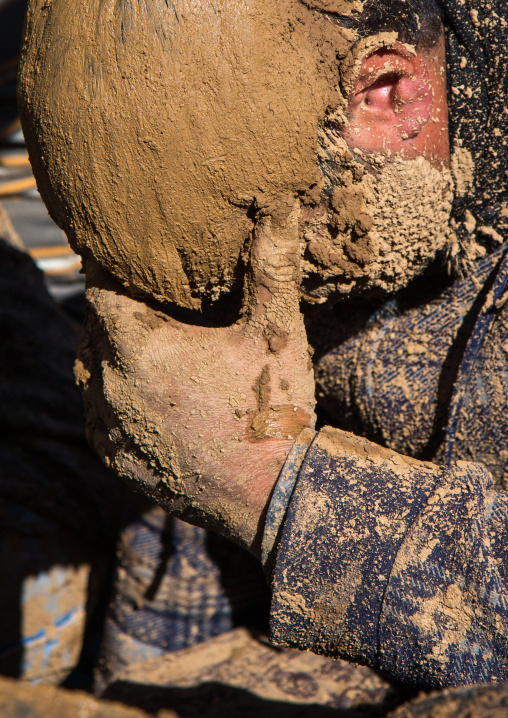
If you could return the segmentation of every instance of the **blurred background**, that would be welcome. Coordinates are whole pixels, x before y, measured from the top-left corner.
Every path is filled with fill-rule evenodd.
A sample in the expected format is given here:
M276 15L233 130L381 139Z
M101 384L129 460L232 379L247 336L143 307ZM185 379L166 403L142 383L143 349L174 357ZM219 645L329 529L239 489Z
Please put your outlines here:
M64 235L50 218L38 194L25 147L17 110L16 95L16 80L21 37L27 0L0 0L0 200L12 223L38 267L43 271L47 286L52 296L69 311L74 314L81 312L84 288L84 278L79 272L81 266L79 258L71 250Z

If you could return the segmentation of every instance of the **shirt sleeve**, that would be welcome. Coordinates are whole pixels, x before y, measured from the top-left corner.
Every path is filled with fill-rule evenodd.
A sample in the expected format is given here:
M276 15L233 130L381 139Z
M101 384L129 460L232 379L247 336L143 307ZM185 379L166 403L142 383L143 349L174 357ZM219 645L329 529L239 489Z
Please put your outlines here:
M426 688L460 684L508 680L508 612L506 568L508 564L508 494L493 491L491 476L481 465L460 461L451 470L414 460L337 429L325 428L315 437L302 462L276 546L272 588L271 632L275 642L357 662L381 671L391 679Z

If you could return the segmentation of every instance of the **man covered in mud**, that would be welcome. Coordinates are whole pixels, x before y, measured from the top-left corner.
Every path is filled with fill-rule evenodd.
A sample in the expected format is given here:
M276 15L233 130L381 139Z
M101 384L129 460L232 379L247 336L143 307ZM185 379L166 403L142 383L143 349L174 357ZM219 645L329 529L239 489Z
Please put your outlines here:
M91 442L108 463L166 508L190 522L220 531L261 558L272 585L271 627L276 642L361 662L395 679L425 687L507 680L506 632L506 496L494 486L503 479L505 461L506 317L503 298L508 273L502 245L506 223L505 3L463 4L442 0L448 58L450 134L447 127L445 53L440 10L431 3L371 4L346 14L317 7L323 19L357 34L343 60L342 92L347 104L327 107L317 132L322 180L310 193L289 192L275 204L258 198L251 209L254 217L240 316L235 322L196 321L196 316L134 297L93 261L87 267L91 309L77 373L85 391ZM314 373L300 301L320 307L347 294L360 294L309 320L320 406L334 424L355 431L354 435L328 425L315 431ZM452 282L444 260L468 275ZM389 301L380 303L379 293L389 293Z

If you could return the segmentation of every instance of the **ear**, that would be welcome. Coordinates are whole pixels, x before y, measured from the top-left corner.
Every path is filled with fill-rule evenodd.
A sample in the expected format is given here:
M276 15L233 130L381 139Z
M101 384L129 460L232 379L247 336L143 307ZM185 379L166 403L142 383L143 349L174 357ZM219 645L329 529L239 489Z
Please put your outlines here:
M392 47L379 49L367 55L362 61L360 71L346 113L348 121L343 129L343 135L350 145L368 151L400 152L409 149L428 124L433 111L433 90L431 80L425 63L419 55L413 54L402 44L397 43Z

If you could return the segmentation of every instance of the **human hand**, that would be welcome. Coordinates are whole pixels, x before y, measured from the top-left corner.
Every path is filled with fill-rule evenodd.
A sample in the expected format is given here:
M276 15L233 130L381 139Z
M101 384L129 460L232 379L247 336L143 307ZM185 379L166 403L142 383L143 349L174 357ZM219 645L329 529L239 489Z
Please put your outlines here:
M164 312L128 296L120 285L96 265L87 268L88 311L75 373L84 394L89 442L109 466L135 484L164 508L195 524L217 530L257 553L264 513L281 468L295 438L303 428L314 424L314 377L303 320L299 308L299 268L300 252L298 232L299 203L290 203L285 217L262 216L256 226L250 265L245 283L242 319L228 327L207 327L179 322Z

